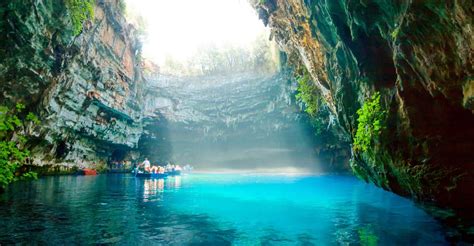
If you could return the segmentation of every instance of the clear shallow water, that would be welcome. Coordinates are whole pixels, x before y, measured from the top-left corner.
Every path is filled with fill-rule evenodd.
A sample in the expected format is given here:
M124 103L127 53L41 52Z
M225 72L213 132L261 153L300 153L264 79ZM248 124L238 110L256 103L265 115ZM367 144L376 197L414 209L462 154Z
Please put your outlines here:
M47 177L36 181L14 184L0 198L0 244L17 242L54 244L87 243L196 245L368 245L376 241L379 245L446 245L441 227L437 222L409 201L348 176L293 176L271 175L211 174L195 174L161 180L137 179L130 175L120 175Z

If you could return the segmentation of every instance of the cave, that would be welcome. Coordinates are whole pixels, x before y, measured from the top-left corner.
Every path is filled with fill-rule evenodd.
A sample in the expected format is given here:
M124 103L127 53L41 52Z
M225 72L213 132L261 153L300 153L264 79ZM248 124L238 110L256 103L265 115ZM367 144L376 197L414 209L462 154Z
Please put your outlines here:
M127 151L123 149L116 149L112 151L112 153L110 157L110 161L113 162L119 162L124 161L127 154Z
M4 150L0 158L0 218L0 244L69 244L78 241L90 244L251 245L412 245L471 245L474 241L474 175L473 129L474 111L472 4L468 1L407 1L243 0L89 0L71 1L49 0L0 1L0 139ZM25 224L34 229L24 233Z
M61 159L65 157L67 155L68 151L68 149L66 141L62 140L57 144L55 152L55 156L57 159Z

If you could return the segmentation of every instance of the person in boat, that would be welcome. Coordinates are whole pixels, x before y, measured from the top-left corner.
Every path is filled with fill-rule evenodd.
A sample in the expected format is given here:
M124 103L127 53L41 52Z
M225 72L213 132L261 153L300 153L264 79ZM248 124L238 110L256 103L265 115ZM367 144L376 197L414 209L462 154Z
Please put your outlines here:
M165 168L161 166L159 166L158 173L163 174L165 173Z
M142 164L142 165L144 168L146 172L150 172L151 170L151 164L150 162L146 157L145 160Z
M150 173L158 173L159 169L159 166L157 166L153 165L150 169Z

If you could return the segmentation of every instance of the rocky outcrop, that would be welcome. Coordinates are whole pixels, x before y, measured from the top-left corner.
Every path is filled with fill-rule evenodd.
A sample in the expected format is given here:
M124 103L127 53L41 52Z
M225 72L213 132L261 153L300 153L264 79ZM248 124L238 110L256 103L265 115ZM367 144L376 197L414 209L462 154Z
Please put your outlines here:
M348 136L354 138L357 126L357 111L368 97L377 92L381 92L381 106L389 112L383 130L370 151L353 153L352 167L361 178L401 195L411 197L425 204L433 203L438 207L450 209L455 213L443 213L443 218L461 227L472 225L474 201L474 172L473 57L472 7L470 1L377 1L267 0L254 3L261 18L272 30L272 35L283 50L298 57L299 61L305 64L319 90Z
M91 166L103 163L115 155L121 158L125 155L132 154L137 145L142 131L141 118L141 94L143 82L140 66L140 46L133 27L129 25L117 7L118 1L96 0L95 18L85 22L81 33L74 37L68 11L63 1L55 0L21 1L3 1L0 5L1 14L0 68L1 90L0 101L4 103L23 102L29 110L38 114L43 122L35 130L35 136L29 143L32 150L34 165L78 165Z

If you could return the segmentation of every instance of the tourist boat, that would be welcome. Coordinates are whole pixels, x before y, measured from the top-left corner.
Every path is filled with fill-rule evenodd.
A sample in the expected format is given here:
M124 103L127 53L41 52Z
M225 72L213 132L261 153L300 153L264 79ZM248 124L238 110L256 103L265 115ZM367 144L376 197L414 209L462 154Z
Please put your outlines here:
M179 170L174 170L166 172L165 172L167 175L172 176L177 176L181 174L181 171Z
M135 169L131 172L133 173L135 177L146 178L164 178L169 175L166 173L150 173L137 170L139 169Z
M136 172L135 175L135 177L146 178L164 178L168 176L168 174L164 173L140 173Z

